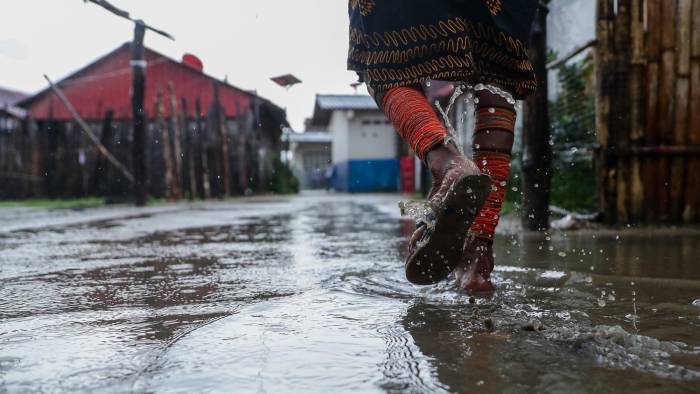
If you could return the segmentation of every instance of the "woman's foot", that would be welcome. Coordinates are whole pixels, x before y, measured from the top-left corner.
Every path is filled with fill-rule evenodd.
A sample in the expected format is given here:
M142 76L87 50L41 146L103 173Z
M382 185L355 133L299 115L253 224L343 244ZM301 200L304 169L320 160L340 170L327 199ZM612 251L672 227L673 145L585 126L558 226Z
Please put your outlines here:
M474 162L468 159L452 144L447 144L438 147L428 152L426 159L432 178L432 185L427 200L430 201L439 201L446 195L453 183L463 175L476 175L481 173ZM420 225L414 232L409 241L409 255L414 252L417 244L422 237L426 229L426 225Z
M494 291L494 287L491 281L490 276L494 266L493 242L479 238L469 238L465 241L463 257L460 263L455 270L454 273L458 286L467 293L471 295L491 295Z

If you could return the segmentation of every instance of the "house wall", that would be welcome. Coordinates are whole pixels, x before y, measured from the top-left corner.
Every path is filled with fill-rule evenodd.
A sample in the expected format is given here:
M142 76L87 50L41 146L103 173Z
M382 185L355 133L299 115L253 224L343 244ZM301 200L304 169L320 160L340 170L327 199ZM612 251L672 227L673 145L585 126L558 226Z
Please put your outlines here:
M399 191L399 164L395 130L380 111L358 111L338 110L333 113L328 128L333 136L332 159L334 167L333 186L336 190L348 192L362 192Z
M396 133L393 126L382 113L376 112L365 112L361 113L356 113L349 123L349 160L374 159L392 159L397 157L397 152Z
M349 161L349 126L348 113L351 111L334 111L331 117L328 127L329 132L332 134L332 160L333 164L343 163Z

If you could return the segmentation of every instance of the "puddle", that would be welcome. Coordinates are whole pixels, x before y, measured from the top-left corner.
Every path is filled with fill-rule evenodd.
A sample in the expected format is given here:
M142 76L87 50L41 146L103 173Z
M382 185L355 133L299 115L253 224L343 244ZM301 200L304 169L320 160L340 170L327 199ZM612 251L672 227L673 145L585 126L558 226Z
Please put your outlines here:
M403 277L404 244L413 224L399 219L398 196L349 196L335 195L234 203L190 204L173 209L155 209L139 216L131 208L62 213L61 219L32 212L31 231L21 224L18 212L3 213L6 225L0 243L0 392L48 391L97 392L291 392L525 392L649 391L661 387L670 391L693 391L700 381L700 231L645 230L562 233L547 235L510 234L500 237L496 246L498 266L494 275L498 290L494 297L471 302L448 281L432 287L411 287Z

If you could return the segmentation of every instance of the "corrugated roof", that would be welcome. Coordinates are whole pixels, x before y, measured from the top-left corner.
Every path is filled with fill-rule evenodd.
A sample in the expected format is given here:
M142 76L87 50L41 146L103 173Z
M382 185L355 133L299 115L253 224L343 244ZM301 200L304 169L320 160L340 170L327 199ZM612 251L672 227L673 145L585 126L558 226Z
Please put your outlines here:
M327 127L330 119L332 111L341 110L368 111L379 111L374 99L368 95L317 95L314 112L309 125L316 127Z
M200 99L203 115L211 108L218 92L220 102L227 117L232 118L245 114L253 109L252 103L260 102L263 108L275 116L286 117L285 111L268 100L213 77L146 47L145 52L146 67L145 108L147 116L151 119L155 114L155 102L158 90L163 90L167 104L168 94L168 83L173 83L176 96L186 98L189 106L188 113L193 114L196 100ZM102 119L107 108L114 110L115 120L131 119L131 85L132 73L130 43L126 43L57 82L72 103L84 119L91 120ZM35 119L45 119L50 116L55 120L68 120L73 119L63 105L53 105L54 95L48 87L40 92L21 101L17 105L26 108L29 116ZM163 110L163 115L167 118L169 114L169 105L165 104Z
M287 141L291 142L304 143L328 143L332 142L332 135L328 132L314 131L316 132L310 132L296 133L298 132L285 133L282 138Z
M377 110L378 108L373 98L368 95L317 95L317 104L320 109L327 110L352 109L353 110Z
M24 93L8 89L0 87L0 107L11 106L15 104L25 98L29 96Z

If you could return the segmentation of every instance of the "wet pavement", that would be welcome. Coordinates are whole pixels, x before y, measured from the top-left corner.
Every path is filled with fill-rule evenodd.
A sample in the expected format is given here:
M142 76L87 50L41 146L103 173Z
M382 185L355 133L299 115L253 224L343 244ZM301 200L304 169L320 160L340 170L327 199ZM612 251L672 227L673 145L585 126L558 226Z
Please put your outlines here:
M499 238L497 248L496 295L472 302L449 282L429 287L412 287L403 278L404 245L414 226L398 217L398 195L340 195L253 199L227 202L158 206L140 210L128 207L79 210L0 209L0 392L466 392L696 392L700 384L700 230L671 230L624 229L534 235L514 231Z

